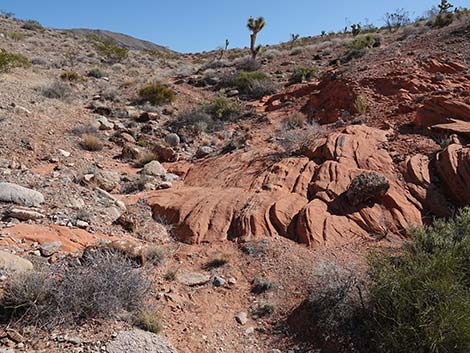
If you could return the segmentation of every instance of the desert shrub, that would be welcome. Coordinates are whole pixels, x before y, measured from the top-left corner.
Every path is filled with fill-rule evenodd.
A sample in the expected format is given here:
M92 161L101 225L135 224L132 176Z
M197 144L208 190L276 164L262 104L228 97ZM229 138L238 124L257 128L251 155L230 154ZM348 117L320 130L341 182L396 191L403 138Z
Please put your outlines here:
M261 241L257 242L252 241L246 243L242 245L241 250L247 255L255 257L261 256L266 254L268 250L268 243L265 239Z
M81 259L54 265L42 272L30 271L14 277L7 283L1 303L1 308L7 319L16 320L17 323L37 324L43 327L51 328L58 325L78 323L84 320L97 318L102 319L116 318L124 312L135 313L143 306L149 287L148 282L141 271L136 269L135 262L117 252L102 250L88 251Z
M30 59L30 63L33 65L46 66L48 65L48 61L46 59L38 57Z
M30 64L29 60L24 56L20 54L10 53L3 49L0 49L0 72L7 72L12 69L18 67L29 68Z
M15 13L9 11L1 10L0 11L0 17L7 18L7 19L9 18L13 18L15 17Z
M441 13L436 16L433 25L433 27L442 28L448 26L453 22L454 18L454 14L449 12L445 12L447 13Z
M367 101L364 96L359 95L357 96L356 97L354 103L354 108L357 113L362 114L366 114L368 110L368 105Z
M141 101L144 102L148 102L154 105L158 105L171 102L175 99L176 93L172 90L164 85L160 83L155 83L147 85L141 88L138 93Z
M103 56L108 62L113 63L121 62L128 58L128 49L117 45L115 40L108 38L104 38L94 35L89 38L92 40L93 44L99 55Z
M273 282L266 278L257 276L252 282L252 285L251 292L255 294L260 294L265 292L273 288L274 286Z
M241 94L250 99L258 99L264 96L272 94L276 92L276 88L273 82L269 76L262 72L258 71L241 71L229 80L229 84L235 86L241 93Z
M267 59L271 60L275 58L280 56L281 54L281 52L279 50L275 49L268 49L263 52L262 53L262 57Z
M289 79L289 84L301 83L305 81L309 81L317 75L318 71L319 70L315 67L299 67L301 68L296 68L292 74Z
M289 126L283 126L278 133L277 139L279 144L284 151L286 153L290 155L299 155L304 153L309 147L313 145L314 141L320 136L321 130L318 124L313 122L301 128L289 128Z
M218 257L220 258L215 258L204 264L203 268L207 270L211 270L214 269L219 268L227 264L229 261L227 258L223 257Z
M99 151L103 149L103 145L100 139L97 137L93 135L85 135L80 143L83 149L87 150L88 151Z
M296 47L292 49L291 49L289 53L289 55L293 56L298 55L304 52L304 48L302 47Z
M162 328L160 321L159 316L157 312L153 310L143 310L138 314L134 323L135 325L143 330L157 334L161 332Z
M39 31L44 29L44 28L38 21L32 20L28 20L24 22L22 28L28 30L35 31Z
M253 318L260 318L272 315L276 310L276 306L270 302L265 301L260 303L259 302L258 306L251 311L251 314Z
M251 57L243 57L236 59L233 63L238 70L243 71L251 72L259 70L261 67L261 63Z
M136 162L136 167L142 167L149 163L158 159L157 155L155 153L149 152L148 153L144 153L140 159Z
M414 231L414 237L399 256L383 254L372 256L370 263L369 314L368 329L377 352L399 352L438 353L445 352L462 353L470 351L470 266L470 209L466 208L453 220L448 221L440 220L435 222L433 226Z
M154 265L159 265L163 263L164 261L165 256L163 251L159 246L155 245L151 245L151 246L146 247L143 253L146 262L150 263Z
M171 282L175 280L176 280L177 276L177 271L175 270L170 270L166 272L163 277L165 281Z
M75 82L83 80L83 78L75 71L64 71L60 76L61 79L65 81L68 81Z
M333 341L337 345L343 347L349 346L354 337L358 329L357 319L359 318L358 314L362 309L362 304L364 288L364 282L356 275L356 271L345 268L334 262L322 262L315 268L309 290L310 293L306 301L303 305L307 314L306 320L308 322L310 334L318 335L324 342Z
M397 9L396 11L392 13L388 13L388 12L384 15L384 19L385 25L389 31L405 26L411 23L411 21L409 17L409 13L403 9Z
M233 99L227 97L223 95L219 95L213 99L209 104L205 105L203 109L209 114L218 119L226 121L231 120L235 117L239 116L242 109L242 105L237 101Z
M288 130L301 128L305 127L306 123L306 116L303 114L299 112L294 112L289 115L285 118L284 119L282 123L283 124L283 128Z
M378 34L375 35L371 34L365 34L367 35L362 35L355 38L349 45L349 47L341 60L341 61L346 62L362 57L366 54L369 48L378 47L381 45L382 37Z
M8 33L8 37L13 40L19 42L17 41L21 41L25 39L25 34L20 32L17 32L13 31Z
M223 127L223 122L219 119L214 119L211 115L204 111L200 107L192 110L180 113L177 118L172 124L172 127L177 130L186 129L190 130L193 133L205 132L209 132L219 130Z
M65 83L59 81L55 81L50 84L42 88L42 92L45 97L52 99L59 99L64 100L68 99L72 96L73 92L69 85Z
M102 70L99 68L92 68L92 69L88 71L87 76L89 77L98 78L102 78L107 76L107 73Z

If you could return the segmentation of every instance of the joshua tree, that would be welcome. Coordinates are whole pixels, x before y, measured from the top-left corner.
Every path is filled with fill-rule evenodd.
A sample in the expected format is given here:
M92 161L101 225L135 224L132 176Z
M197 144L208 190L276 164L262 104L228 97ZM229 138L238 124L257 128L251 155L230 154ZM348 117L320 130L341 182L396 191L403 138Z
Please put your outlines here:
M250 45L251 54L253 59L256 59L257 54L261 51L261 46L256 46L256 41L257 35L264 27L266 23L265 24L265 20L263 17L259 17L255 19L251 16L248 20L247 25L248 29L252 32L250 36L251 40Z
M219 60L221 60L222 59L224 55L227 50L230 43L228 39L226 39L225 42L225 47L220 49L220 55Z
M300 35L298 34L291 34L291 49L294 46L295 42L299 39Z
M357 36L361 31L361 29L362 29L360 24L354 24L350 26L352 27L351 28L353 36Z
M446 0L441 0L441 4L437 7L439 7L439 13L447 13L449 9L450 9L454 6Z

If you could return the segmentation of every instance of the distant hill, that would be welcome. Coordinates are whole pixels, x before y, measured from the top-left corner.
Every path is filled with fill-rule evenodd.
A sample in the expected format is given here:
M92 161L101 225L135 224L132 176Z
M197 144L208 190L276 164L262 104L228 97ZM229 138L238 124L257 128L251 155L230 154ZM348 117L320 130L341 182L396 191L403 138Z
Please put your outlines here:
M118 45L132 50L155 50L165 52L173 52L173 51L163 46L158 45L149 41L138 39L128 35L105 30L85 29L70 29L66 31L70 31L79 35L87 36L92 35L97 35L104 38L110 38L116 41Z

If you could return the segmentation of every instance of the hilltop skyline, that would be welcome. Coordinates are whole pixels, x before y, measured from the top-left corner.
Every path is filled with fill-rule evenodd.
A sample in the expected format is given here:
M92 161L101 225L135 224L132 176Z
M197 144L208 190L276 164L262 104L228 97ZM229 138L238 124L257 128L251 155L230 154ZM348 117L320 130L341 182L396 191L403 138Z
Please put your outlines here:
M202 2L195 7L194 3L186 0L169 3L164 3L145 0L138 0L131 3L122 0L114 1L105 0L99 2L88 0L72 3L55 0L36 1L4 0L0 9L15 13L18 18L37 20L45 26L59 29L78 28L103 29L126 34L161 45L180 52L192 52L209 51L224 45L226 39L230 39L230 47L244 47L248 45L249 34L245 26L248 16L264 16L267 24L259 37L259 44L275 44L288 40L291 33L297 33L301 36L319 35L323 29L327 32L340 30L354 23L372 23L379 26L383 24L382 16L387 12L391 12L403 7L413 19L422 15L433 6L439 3L435 0L419 0L411 3L405 0L389 1L383 0L377 1L367 0L355 3L343 0L333 0L328 2L302 0L292 1L287 4L278 0L271 1L263 0L249 2L245 0L229 3L212 0ZM451 1L456 7L468 5L466 0Z

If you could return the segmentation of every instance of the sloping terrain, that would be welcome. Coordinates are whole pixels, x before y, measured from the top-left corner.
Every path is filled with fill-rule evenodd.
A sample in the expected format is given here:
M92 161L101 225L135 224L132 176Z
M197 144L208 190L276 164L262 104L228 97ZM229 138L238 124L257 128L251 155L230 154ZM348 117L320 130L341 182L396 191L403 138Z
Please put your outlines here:
M27 56L32 65L0 73L0 248L19 257L0 254L1 261L10 261L12 266L42 268L81 257L86 248L103 247L117 248L144 263L152 285L150 304L156 307L164 336L177 352L311 352L285 326L286 318L307 297L313 269L321 262L335 261L361 270L368 250L401 245L408 237L410 228L427 224L434 217L447 217L470 201L469 135L470 131L470 18L464 17L446 28L434 29L419 23L392 32L380 31L381 45L350 61L341 61L354 39L350 33L312 38L297 49L282 45L266 49L260 56L260 71L270 76L278 92L249 100L238 87L225 84L246 62L247 50L237 49L221 53L155 55L152 51L166 48L99 30L129 50L128 57L118 62L108 61L88 37L90 30L61 31L48 29L25 29L23 21L0 18L0 48ZM137 332L138 344L128 333L132 324L121 317L105 320L94 319L79 326L46 328L1 325L0 344L22 351L51 352L111 352L126 346L136 350L139 343L164 344ZM155 106L138 100L141 87L158 80L177 93L173 102ZM201 114L222 92L241 106L235 117L221 121ZM288 83L296 68L315 66L319 72L307 82ZM145 257L145 250L157 246L165 258L155 267ZM260 278L271 284L261 294L252 289ZM287 124L300 114L302 121L294 127ZM269 315L259 314L259 307L272 310ZM80 78L67 80L69 72L75 72ZM196 123L187 117L203 117ZM208 266L214 260L219 266Z

